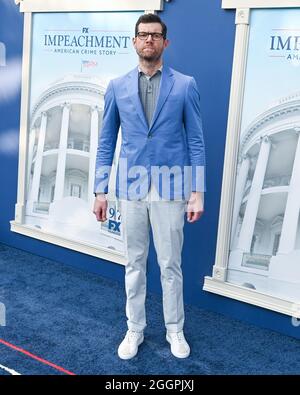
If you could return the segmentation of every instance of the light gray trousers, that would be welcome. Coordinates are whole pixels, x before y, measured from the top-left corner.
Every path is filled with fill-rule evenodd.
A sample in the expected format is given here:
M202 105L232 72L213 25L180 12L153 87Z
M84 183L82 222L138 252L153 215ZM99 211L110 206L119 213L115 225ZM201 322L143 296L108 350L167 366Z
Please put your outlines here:
M183 291L183 283L181 267L181 256L183 241L183 234L184 218L186 201L170 201L158 200L156 193L154 199L152 187L146 198L139 201L120 200L121 205L125 243L128 261L125 267L125 286L127 298L126 307L126 312L128 329L135 331L142 331L146 326L145 300L146 296L146 269L149 246L149 234L151 225L158 263L160 267L163 296L163 308L165 325L168 331L177 332L183 330L184 318Z

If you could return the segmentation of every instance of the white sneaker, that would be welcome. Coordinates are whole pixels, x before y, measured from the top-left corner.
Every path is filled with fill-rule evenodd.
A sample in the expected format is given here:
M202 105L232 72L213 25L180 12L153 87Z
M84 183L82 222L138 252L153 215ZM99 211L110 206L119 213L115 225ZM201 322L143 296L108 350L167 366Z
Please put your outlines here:
M167 332L166 339L170 344L171 346L171 351L174 356L178 358L187 358L190 354L190 348L184 336L183 330L179 332Z
M118 350L118 354L120 358L125 360L133 358L137 353L138 351L138 346L144 341L144 337L143 332L137 332L129 330L128 330L125 337L119 346Z

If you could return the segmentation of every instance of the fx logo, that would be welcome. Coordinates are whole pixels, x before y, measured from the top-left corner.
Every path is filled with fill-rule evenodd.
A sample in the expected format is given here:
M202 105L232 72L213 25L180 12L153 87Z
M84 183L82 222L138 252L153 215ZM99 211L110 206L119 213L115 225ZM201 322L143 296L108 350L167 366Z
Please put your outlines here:
M6 309L4 304L2 303L0 303L0 326L6 326Z
M109 220L108 227L109 231L116 233L120 233L120 226L121 222L118 222L113 220Z
M84 33L88 34L89 32L89 28L83 27L82 29L82 33Z
M2 42L0 42L0 66L6 66L6 48L4 43Z

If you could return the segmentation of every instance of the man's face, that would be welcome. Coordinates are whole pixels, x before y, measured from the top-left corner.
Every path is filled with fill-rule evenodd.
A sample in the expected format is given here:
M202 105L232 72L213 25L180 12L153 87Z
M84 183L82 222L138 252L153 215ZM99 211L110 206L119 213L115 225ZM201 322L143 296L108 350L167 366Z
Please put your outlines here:
M140 59L142 59L150 62L159 60L164 50L169 44L169 40L161 38L157 40L154 39L152 35L148 35L148 36L144 41L138 37L133 38L133 44ZM140 23L138 26L138 32L151 33L162 33L162 26L158 23Z

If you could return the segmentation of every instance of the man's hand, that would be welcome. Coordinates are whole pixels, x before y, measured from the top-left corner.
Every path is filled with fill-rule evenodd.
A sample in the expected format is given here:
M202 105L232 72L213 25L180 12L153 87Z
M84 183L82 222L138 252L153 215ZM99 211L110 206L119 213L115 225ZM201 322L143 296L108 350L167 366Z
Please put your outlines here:
M96 216L97 221L105 222L107 220L106 216L107 206L108 205L107 202L106 197L104 193L98 193L95 199L94 205L93 212Z
M202 215L204 211L204 197L202 192L192 192L187 206L187 221L191 223L196 222Z

